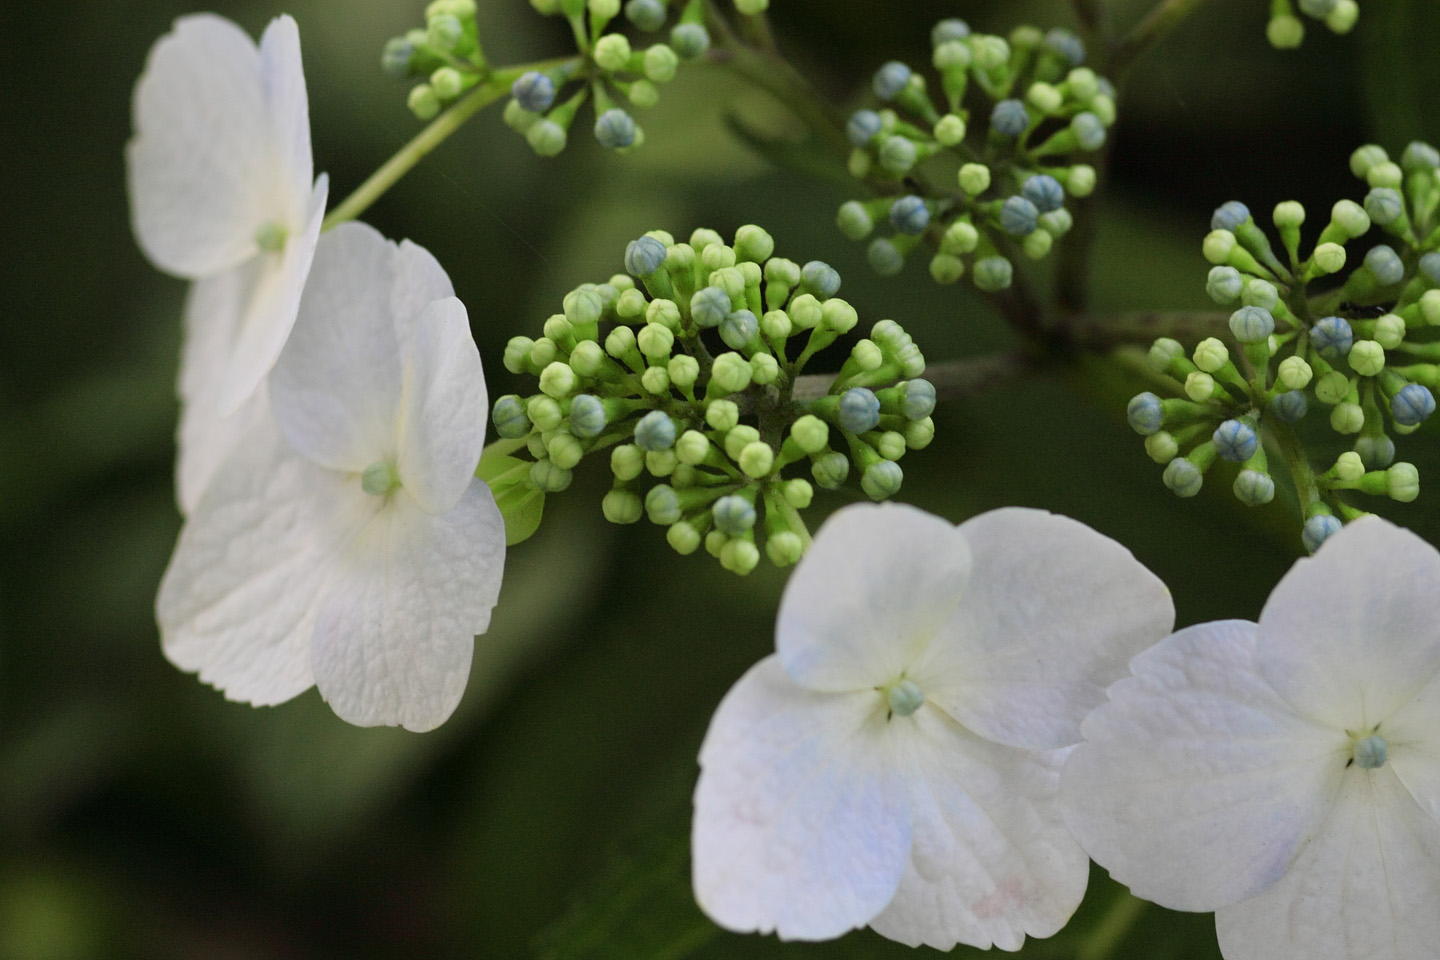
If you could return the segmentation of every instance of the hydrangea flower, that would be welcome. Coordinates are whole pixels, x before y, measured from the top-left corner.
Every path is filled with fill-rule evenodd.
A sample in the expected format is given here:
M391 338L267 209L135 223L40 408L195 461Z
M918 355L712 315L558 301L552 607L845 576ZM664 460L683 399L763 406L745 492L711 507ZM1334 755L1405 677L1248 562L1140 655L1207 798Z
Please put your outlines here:
M776 650L737 681L716 712L701 750L692 835L694 888L700 906L721 926L738 931L776 932L784 939L820 940L867 924L891 939L948 950L958 943L1017 950L1026 937L1055 934L1077 908L1086 889L1088 861L1063 824L1056 796L1062 762L1079 738L1079 724L1134 653L1164 637L1174 622L1169 591L1121 546L1076 521L1029 509L1002 509L978 516L959 526L901 505L856 505L840 510L825 523L785 589L777 621Z
M268 382L274 419L262 418L225 459L183 529L156 602L166 657L236 699L260 705L284 702L315 684L338 715L351 723L429 730L450 716L468 680L474 635L485 631L500 588L505 542L502 517L488 487L474 476L484 441L487 406L485 381L464 308L435 258L414 243L390 244L368 225L341 224L321 241L294 331Z
M1067 821L1089 854L1138 895L1177 910L1215 911L1220 950L1228 960L1419 960L1433 957L1440 938L1440 663L1440 554L1421 539L1375 516L1354 521L1326 540L1313 558L1299 560L1272 593L1257 622L1221 621L1184 629L1140 656L1082 727L1086 742L1076 748L1065 768L1062 793Z
M188 305L180 390L184 407L180 431L181 459L177 469L182 509L192 508L214 465L263 411L230 417L250 398L279 355L293 326L320 232L328 190L327 177L314 179L306 91L296 24L286 15L271 21L258 46L236 24L210 13L183 17L153 46L133 99L134 135L126 151L133 228L141 249L161 270L210 285L193 293Z

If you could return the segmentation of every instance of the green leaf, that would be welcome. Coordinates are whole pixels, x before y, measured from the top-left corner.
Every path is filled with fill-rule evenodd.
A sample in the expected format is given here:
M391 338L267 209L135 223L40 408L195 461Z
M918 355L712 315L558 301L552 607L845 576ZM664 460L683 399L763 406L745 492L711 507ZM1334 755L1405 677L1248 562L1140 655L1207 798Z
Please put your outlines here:
M527 539L535 533L542 520L545 494L529 482L530 463L508 455L526 445L524 439L496 441L485 448L475 474L490 486L503 516L506 528L507 546L512 546Z

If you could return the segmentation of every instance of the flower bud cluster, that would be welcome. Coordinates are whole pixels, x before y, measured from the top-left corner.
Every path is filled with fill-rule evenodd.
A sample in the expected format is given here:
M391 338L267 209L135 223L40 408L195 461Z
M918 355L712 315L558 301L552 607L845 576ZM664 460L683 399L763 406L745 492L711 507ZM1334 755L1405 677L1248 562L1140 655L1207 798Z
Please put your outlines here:
M426 27L412 30L387 42L382 53L382 66L386 73L399 79L414 79L422 81L410 89L408 107L421 120L432 119L447 105L487 77L488 69L478 36L475 0L434 0L426 7Z
M1086 49L1078 37L1067 31L1019 27L1006 38L975 33L960 19L946 19L932 29L932 63L939 77L939 89L933 91L922 73L899 61L884 64L874 75L872 89L882 108L858 110L848 121L846 132L853 146L849 170L884 196L847 202L838 210L837 225L850 240L866 240L880 224L882 234L870 240L868 259L882 276L899 273L907 256L925 240L935 252L930 259L930 275L941 284L955 283L968 273L978 289L993 293L1011 286L1015 256L1042 260L1074 224L1066 198L1088 196L1096 186L1096 169L1083 159L1101 149L1116 115L1114 86L1083 64ZM943 171L949 186L927 175Z
M908 334L891 319L874 323L868 338L857 340L823 396L798 379L807 361L858 326L857 312L837 295L841 277L824 262L797 263L774 255L774 240L761 228L747 224L727 243L713 230L699 229L684 243L659 230L628 244L624 274L573 289L538 339L515 337L507 345L503 361L509 372L538 378L538 393L502 396L494 403L493 422L501 438L524 442L532 459L528 482L542 492L563 491L586 455L605 453L614 480L602 508L612 523L648 521L667 528L667 541L682 555L704 547L730 571L748 573L765 553L776 566L794 564L811 541L800 511L810 504L815 488L836 489L853 475L866 495L878 501L898 493L904 476L898 462L908 450L925 448L933 437L934 387L922 378L925 358Z
M1305 27L1297 13L1322 22L1335 34L1346 34L1354 27L1359 15L1359 8L1356 0L1294 0L1271 0L1271 13L1266 34L1272 46L1278 49L1292 49L1300 46L1304 39Z
M1243 203L1231 201L1216 210L1202 250L1212 265L1205 288L1215 302L1230 310L1229 328L1234 345L1208 338L1189 353L1175 340L1159 339L1149 352L1152 368L1173 378L1172 399L1142 392L1129 403L1129 419L1154 459L1166 465L1164 480L1179 496L1194 495L1216 458L1241 465L1233 490L1243 502L1259 506L1274 497L1263 440L1283 454L1306 519L1305 542L1312 549L1359 512L1344 501L1342 491L1358 491L1406 502L1418 497L1418 473L1410 463L1396 462L1395 436L1413 433L1436 410L1435 390L1440 388L1440 190L1440 150L1416 141L1408 146L1396 164L1380 146L1366 145L1351 155L1351 170L1369 188L1362 201L1342 200L1335 204L1307 256L1301 256L1301 233L1307 211L1291 200L1276 205L1271 218L1281 243L1277 249ZM1313 465L1293 427L1313 410L1326 412L1329 428L1351 446L1331 465Z
M548 70L526 72L515 81L504 115L506 124L524 136L532 148L542 156L555 156L566 147L573 122L583 105L593 101L593 136L605 148L626 154L641 147L645 133L624 104L643 110L658 103L660 86L674 79L680 61L696 59L707 51L711 41L704 24L704 0L688 0L665 40L647 44L616 29L628 25L640 34L653 34L665 29L674 0L578 0L530 0L541 14L563 16L569 21L580 57Z

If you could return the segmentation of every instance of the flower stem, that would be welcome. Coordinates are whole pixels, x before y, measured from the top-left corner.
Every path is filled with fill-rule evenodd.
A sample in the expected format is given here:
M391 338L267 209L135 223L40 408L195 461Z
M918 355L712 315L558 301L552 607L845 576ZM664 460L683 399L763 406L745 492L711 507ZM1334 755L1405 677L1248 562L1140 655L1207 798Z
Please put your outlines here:
M509 67L497 70L434 120L379 168L360 186L326 216L321 230L328 230L339 224L357 218L404 175L480 110L504 96L521 74L531 70L543 70L575 61L574 56L555 60Z
M1109 75L1118 85L1137 59L1200 6L1205 0L1161 0L1116 46L1108 65Z
M1295 485L1299 506L1301 523L1305 520L1311 505L1321 501L1321 492L1310 462L1291 427L1277 418L1267 418L1266 426L1274 438L1281 454L1287 465Z

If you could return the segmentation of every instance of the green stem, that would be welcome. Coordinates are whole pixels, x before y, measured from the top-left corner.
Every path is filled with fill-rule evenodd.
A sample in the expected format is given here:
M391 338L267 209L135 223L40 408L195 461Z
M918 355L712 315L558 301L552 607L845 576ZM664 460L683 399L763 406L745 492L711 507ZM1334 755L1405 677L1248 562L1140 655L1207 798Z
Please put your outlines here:
M321 230L328 230L339 224L357 218L405 174L480 110L507 94L516 79L529 70L543 70L575 61L574 56L555 60L510 67L494 71L486 81L478 85L435 119L326 216Z
M933 384L939 399L956 399L975 395L1019 378L1034 369L1035 361L1019 351L992 354L960 360L928 365L923 376ZM795 380L792 398L795 404L803 405L826 395L834 378L833 374L802 375Z
M1302 525L1311 505L1321 501L1321 492L1309 460L1290 426L1277 418L1267 418L1267 426L1272 434L1292 476L1298 497Z
M1209 337L1231 340L1228 324L1229 313L1214 311L1133 311L1115 314L1070 313L1051 319L1050 330L1065 343L1089 349L1098 349L1126 344L1147 346L1159 337L1170 337L1189 345Z
M1107 66L1109 75L1118 85L1137 59L1199 7L1206 0L1163 0L1146 15L1117 45Z

